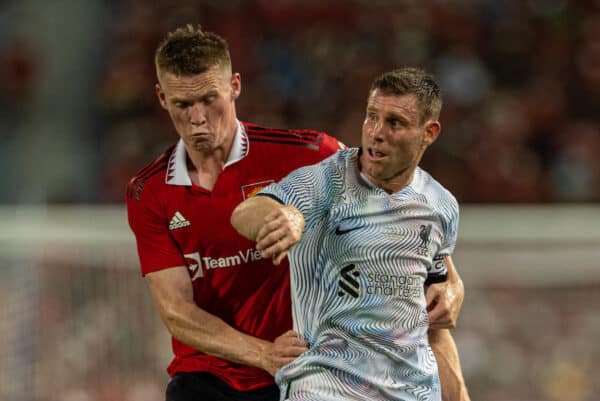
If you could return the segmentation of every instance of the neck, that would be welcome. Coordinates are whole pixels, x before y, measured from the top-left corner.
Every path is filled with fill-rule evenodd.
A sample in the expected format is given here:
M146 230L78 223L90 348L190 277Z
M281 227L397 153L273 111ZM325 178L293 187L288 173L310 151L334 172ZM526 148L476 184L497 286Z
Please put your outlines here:
M417 165L413 165L399 172L392 177L384 179L374 177L364 169L361 160L362 156L358 158L358 163L359 171L373 184L390 194L400 191L412 182Z
M383 180L375 178L364 172L363 173L371 182L388 193L391 194L400 191L411 183L414 175L414 168L402 173L389 179L385 179Z
M226 159L223 151L217 150L206 154L196 151L188 152L187 159L188 175L193 183L208 190L212 190L216 182L219 175L224 167Z
M211 166L217 167L222 170L228 158L231 146L227 152L223 147L220 147L206 152L195 150L190 150L186 148L188 160L188 171L198 170L202 170L207 168L211 168Z

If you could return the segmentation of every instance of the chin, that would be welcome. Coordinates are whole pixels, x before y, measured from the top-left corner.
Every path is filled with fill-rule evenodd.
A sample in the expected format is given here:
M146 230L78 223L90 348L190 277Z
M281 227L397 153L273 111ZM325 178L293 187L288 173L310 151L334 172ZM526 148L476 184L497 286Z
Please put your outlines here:
M197 143L193 143L193 149L194 149L198 151L202 151L204 152L213 148L212 144L207 142L195 142Z
M380 166L375 165L371 163L368 163L365 167L363 171L371 176L376 177L380 176L383 172Z

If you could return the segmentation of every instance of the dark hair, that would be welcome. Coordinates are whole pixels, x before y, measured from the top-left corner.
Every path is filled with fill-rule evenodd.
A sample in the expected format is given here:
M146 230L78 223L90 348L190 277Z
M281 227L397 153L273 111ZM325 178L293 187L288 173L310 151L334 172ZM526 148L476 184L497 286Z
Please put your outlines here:
M369 91L370 94L377 89L387 95L414 95L418 100L421 111L421 124L431 118L438 119L442 106L442 101L439 87L432 75L420 69L411 67L403 67L383 74L377 77L373 82Z
M161 41L156 50L155 55L155 67L159 75L164 72L168 72L178 75L193 75L202 73L214 66L220 65L230 67L231 61L227 43L223 38L211 32L204 32L201 27L189 24L184 27L181 27L170 33Z

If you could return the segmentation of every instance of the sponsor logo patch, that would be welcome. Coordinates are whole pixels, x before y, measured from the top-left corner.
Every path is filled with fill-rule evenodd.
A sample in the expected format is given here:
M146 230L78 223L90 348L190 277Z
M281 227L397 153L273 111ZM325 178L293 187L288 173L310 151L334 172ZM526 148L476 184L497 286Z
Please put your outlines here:
M192 277L192 281L204 277L205 273L210 270L233 267L240 266L263 259L259 251L253 248L243 250L239 250L235 253L227 256L216 257L212 256L203 256L198 252L190 253L185 255L187 267L190 272Z
M169 224L169 228L170 230L174 230L185 227L189 226L192 224L178 211L176 211Z
M355 265L351 264L341 269L340 276L338 283L340 287L340 291L338 292L338 296L350 295L354 298L358 298L360 290L360 285L357 279L360 275L360 272L355 267Z

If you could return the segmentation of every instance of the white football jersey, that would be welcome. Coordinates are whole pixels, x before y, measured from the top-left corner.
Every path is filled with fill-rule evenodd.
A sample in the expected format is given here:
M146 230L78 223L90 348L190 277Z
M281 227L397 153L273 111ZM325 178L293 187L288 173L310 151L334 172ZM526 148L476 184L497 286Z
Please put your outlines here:
M297 169L279 183L265 188L261 193L297 207L305 216L305 228L301 241L292 248L288 256L290 261L294 328L309 344L309 350L277 373L276 380L282 391L282 399L331 401L352 400L388 400L418 401L442 400L436 362L427 338L428 322L424 289L426 281L444 281L447 271L443 260L454 250L458 225L458 205L456 199L424 170L417 168L411 183L399 192L390 194L372 184L358 171L359 148L340 151L319 164Z

